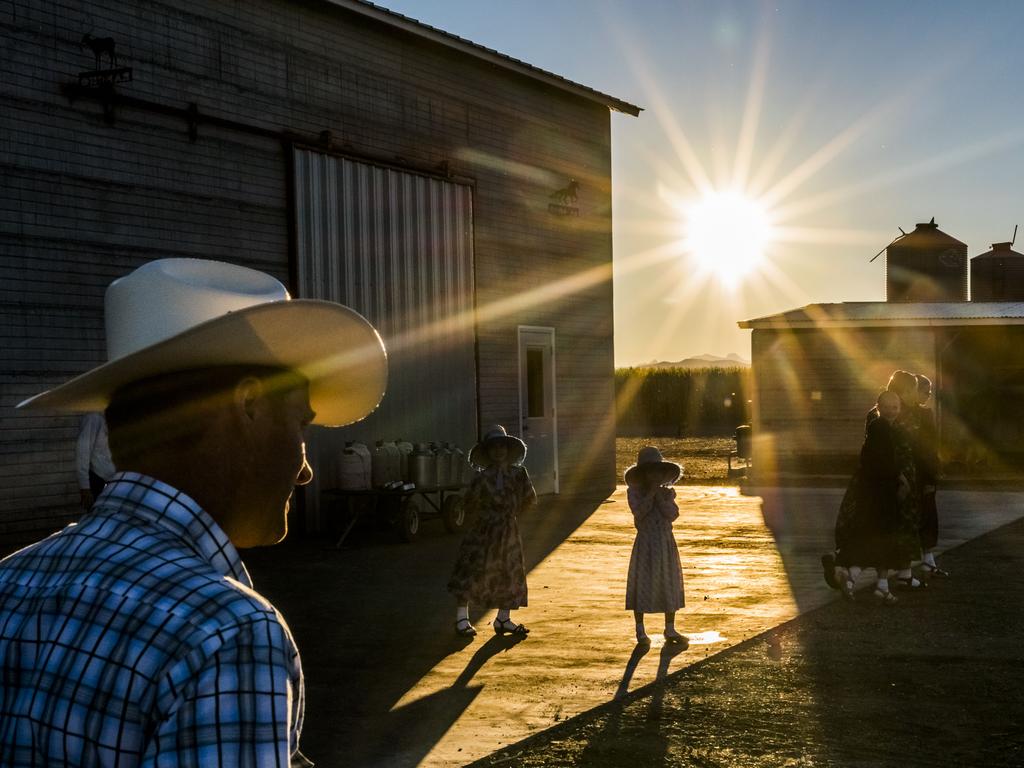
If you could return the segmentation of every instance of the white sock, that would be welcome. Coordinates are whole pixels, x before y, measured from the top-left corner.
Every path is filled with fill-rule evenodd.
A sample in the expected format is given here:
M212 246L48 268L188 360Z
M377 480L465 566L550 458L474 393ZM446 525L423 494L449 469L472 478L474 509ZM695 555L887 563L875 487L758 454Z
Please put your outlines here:
M496 620L502 622L506 621L510 619L510 609L499 609L497 613Z
M861 573L862 569L860 566L850 566L848 570L849 580L855 583L858 579Z
M933 567L936 565L934 556L933 552L929 550L924 553L923 558L923 562L929 566Z
M457 609L457 621L468 620L468 605L463 606L459 606Z
M889 590L888 577L878 577L875 588L883 592L888 592Z

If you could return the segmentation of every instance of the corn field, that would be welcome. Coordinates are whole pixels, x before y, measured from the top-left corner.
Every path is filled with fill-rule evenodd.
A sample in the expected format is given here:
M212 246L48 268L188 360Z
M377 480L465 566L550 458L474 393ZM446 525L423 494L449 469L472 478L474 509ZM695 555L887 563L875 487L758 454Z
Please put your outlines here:
M731 435L737 426L749 421L750 371L744 367L691 369L685 368L619 368L615 372L617 435L621 437L670 437Z

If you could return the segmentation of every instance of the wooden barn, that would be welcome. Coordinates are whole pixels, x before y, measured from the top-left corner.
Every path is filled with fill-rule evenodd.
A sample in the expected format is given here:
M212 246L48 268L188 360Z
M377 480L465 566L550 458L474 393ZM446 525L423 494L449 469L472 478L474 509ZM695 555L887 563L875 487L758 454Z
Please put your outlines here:
M529 443L528 466L540 491L608 493L614 485L612 246L610 112L638 115L632 104L361 0L257 0L242 4L203 0L54 0L0 3L0 128L0 315L0 540L26 541L79 515L73 457L77 419L14 409L16 403L104 361L103 292L113 279L154 258L193 257L225 260L268 271L289 285L293 296L340 300L366 315L381 332L390 354L389 390L378 412L354 427L320 432L312 438L313 460L326 467L345 440L450 441L468 449L484 424L502 423ZM306 522L317 526L314 488Z
M815 304L783 313L741 322L739 327L752 329L754 466L758 481L795 475L845 473L854 467L864 433L864 417L894 369L926 374L933 382L943 459L947 463L1019 466L1024 458L1024 304L999 302L905 303L855 302L838 304Z

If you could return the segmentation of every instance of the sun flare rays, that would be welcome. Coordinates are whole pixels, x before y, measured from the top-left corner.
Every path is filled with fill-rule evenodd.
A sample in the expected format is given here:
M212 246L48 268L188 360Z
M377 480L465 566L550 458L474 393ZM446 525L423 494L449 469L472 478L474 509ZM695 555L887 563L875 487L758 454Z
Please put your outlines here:
M1013 128L899 164L870 169L854 181L827 182L828 174L857 155L868 142L882 141L893 126L911 120L949 73L970 56L972 43L964 40L949 61L916 72L874 102L854 110L830 132L820 131L820 115L835 89L836 72L825 66L809 76L795 109L781 122L768 119L775 86L771 74L774 32L770 14L763 17L748 42L749 62L745 90L731 110L726 89L683 111L677 101L680 89L655 75L659 68L622 19L606 19L623 61L631 73L669 150L667 157L654 149L655 142L638 148L636 153L649 165L655 182L650 189L629 191L633 211L615 225L634 241L668 240L675 258L686 265L677 279L700 282L700 288L672 288L664 277L660 280L664 302L674 305L691 298L698 302L708 290L735 299L749 287L762 286L758 307L765 307L767 293L777 301L811 301L800 274L781 275L781 270L793 268L792 254L820 251L823 256L851 254L862 248L866 260L892 237L887 229L849 226L839 207L887 188L1024 145L1024 130ZM626 265L634 253L616 261L616 276L659 266L664 249L638 248L637 263ZM705 137L696 128L704 123L713 126ZM637 217L636 207L647 208L650 216ZM722 117L735 111L735 124Z

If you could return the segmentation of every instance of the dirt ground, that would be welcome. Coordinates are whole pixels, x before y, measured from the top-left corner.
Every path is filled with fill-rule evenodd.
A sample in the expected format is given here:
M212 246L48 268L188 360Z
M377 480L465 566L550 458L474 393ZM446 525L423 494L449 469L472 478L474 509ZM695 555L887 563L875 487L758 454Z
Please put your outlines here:
M901 768L944 766L1024 766L1024 615L1021 610L1024 591L1024 523L1023 519L945 554L941 561L955 576L933 580L926 591L903 595L901 603L887 608L873 603L863 592L853 604L834 602L517 745L472 765L491 766L617 768L621 766L889 766Z
M617 476L621 479L625 470L635 462L639 449L646 445L655 445L660 449L666 460L675 462L684 467L684 475L681 484L720 485L739 485L739 478L728 477L728 453L736 448L733 437L642 438L616 438L616 454Z
M408 546L371 527L361 528L342 551L321 540L300 540L244 554L257 586L284 612L302 652L307 684L307 716L302 748L322 766L374 767L492 765L913 765L979 764L943 761L937 749L959 732L963 746L1017 756L1019 726L1024 670L1019 644L1024 530L1004 527L973 560L956 550L943 558L956 577L888 610L865 602L842 604L822 582L817 556L827 545L841 489L779 489L742 493L736 487L690 486L678 489L682 515L676 526L688 597L679 625L690 639L689 649L663 644L658 617L649 617L652 648L635 648L631 617L621 608L633 529L622 487L606 501L549 497L522 522L531 604L516 614L533 632L520 643L497 638L487 627L494 610L475 606L471 616L482 633L471 642L453 636L454 605L444 588L459 539L428 520L420 541ZM955 547L1024 515L1021 493L948 490L942 494L943 548Z

